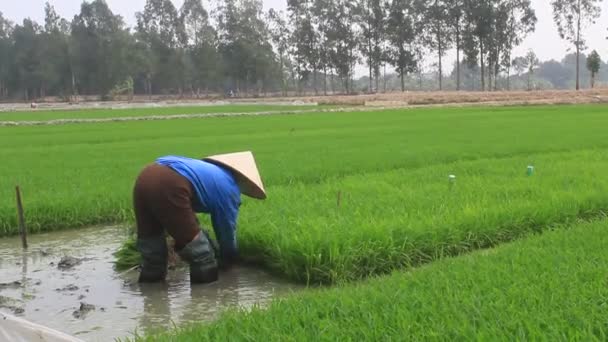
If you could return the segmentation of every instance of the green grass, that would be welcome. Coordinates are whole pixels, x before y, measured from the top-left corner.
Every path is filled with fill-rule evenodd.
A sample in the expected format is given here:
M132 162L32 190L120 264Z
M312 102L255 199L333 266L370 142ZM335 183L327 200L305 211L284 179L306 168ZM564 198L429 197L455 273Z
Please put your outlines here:
M18 184L22 187L27 222L32 233L102 223L123 222L131 218L131 191L136 174L144 165L165 154L178 154L196 157L209 154L253 149L271 198L276 197L274 188L302 184L317 184L355 174L364 174L397 169L412 170L459 161L527 155L538 153L608 147L605 131L608 121L607 106L534 107L429 109L383 111L371 113L331 113L282 116L195 119L175 121L130 122L40 127L0 127L0 175L0 235L15 234L17 229L13 187Z
M311 290L274 300L267 309L255 308L249 312L232 310L224 313L217 321L207 324L194 324L177 330L139 339L147 341L326 341L440 341L605 341L608 337L608 290L606 275L608 267L608 221L602 221L549 232L493 249L481 251L457 258L445 259L417 269L350 285L321 290Z
M264 112L275 112L301 110L313 110L329 107L286 105L211 105L207 106L195 106L163 107L133 108L68 110L47 110L4 112L0 112L0 121L45 121L63 119L91 119L152 116L171 115L202 114L210 114Z

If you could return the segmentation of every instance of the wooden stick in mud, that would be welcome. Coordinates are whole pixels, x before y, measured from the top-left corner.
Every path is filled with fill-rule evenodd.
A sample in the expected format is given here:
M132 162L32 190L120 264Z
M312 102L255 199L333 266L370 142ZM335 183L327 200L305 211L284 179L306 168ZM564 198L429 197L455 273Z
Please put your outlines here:
M16 196L19 222L20 232L22 243L24 249L27 249L28 246L27 241L27 234L25 222L24 218L23 209L20 190L19 186L16 186Z

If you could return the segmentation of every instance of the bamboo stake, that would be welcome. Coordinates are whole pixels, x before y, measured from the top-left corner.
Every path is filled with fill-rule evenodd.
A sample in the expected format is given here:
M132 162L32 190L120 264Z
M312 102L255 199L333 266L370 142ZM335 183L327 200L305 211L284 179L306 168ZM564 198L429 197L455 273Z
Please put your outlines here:
M27 239L27 232L25 223L22 203L20 190L19 186L16 186L16 197L18 213L20 232L22 243L23 249L27 249L28 248Z

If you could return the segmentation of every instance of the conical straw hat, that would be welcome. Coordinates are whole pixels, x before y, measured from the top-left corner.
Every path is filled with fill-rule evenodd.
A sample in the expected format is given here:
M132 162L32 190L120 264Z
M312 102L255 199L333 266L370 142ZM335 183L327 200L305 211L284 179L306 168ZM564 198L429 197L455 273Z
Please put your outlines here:
M217 155L207 157L202 160L226 167L233 171L242 193L251 197L259 199L266 199L266 193L253 154L249 151L245 152L241 152Z

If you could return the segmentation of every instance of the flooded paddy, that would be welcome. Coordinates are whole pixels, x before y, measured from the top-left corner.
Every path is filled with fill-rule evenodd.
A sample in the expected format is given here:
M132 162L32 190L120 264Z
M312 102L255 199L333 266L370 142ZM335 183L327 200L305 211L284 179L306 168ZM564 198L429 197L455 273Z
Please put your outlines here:
M113 270L113 254L126 236L125 229L117 227L103 227L41 234L28 237L29 249L23 252L19 237L0 239L0 310L75 336L87 341L105 341L132 336L133 332L144 333L150 329L164 329L191 322L213 320L222 309L238 306L247 308L255 304L263 305L275 296L290 293L298 286L273 277L261 270L245 268L236 268L221 274L218 282L206 285L190 285L187 267L170 270L166 282L161 284L137 284L138 270L122 273Z

